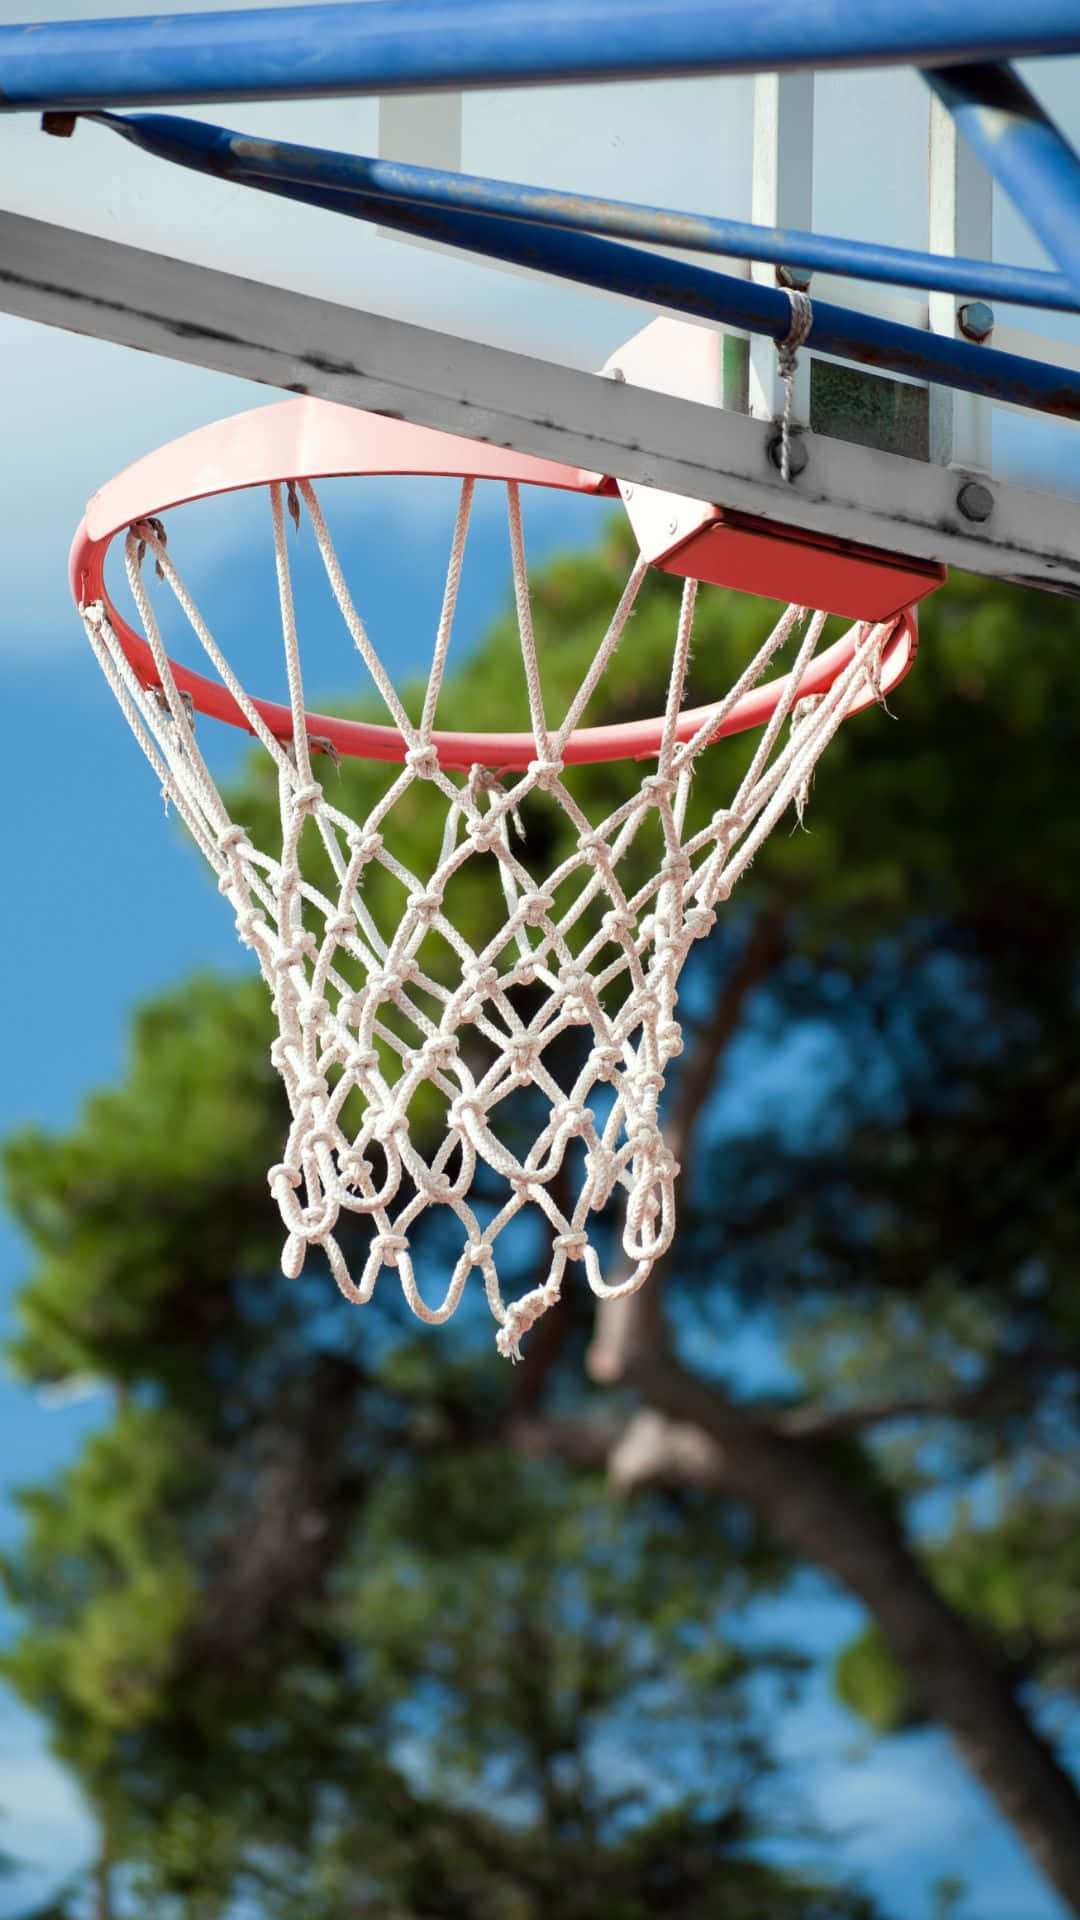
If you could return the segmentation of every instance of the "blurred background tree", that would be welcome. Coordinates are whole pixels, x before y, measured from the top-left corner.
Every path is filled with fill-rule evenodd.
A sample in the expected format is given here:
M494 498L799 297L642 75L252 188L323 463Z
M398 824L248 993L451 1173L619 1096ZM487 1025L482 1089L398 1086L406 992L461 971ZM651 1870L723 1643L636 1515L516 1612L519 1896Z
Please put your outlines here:
M821 764L805 834L776 833L686 973L681 1013L688 1044L669 1087L668 1132L683 1169L676 1249L645 1291L598 1311L582 1285L532 1331L517 1369L496 1359L483 1301L440 1332L417 1331L386 1284L357 1317L316 1267L285 1283L265 1177L286 1127L261 983L198 980L136 1016L129 1072L66 1136L20 1135L7 1149L10 1201L34 1251L13 1358L30 1382L94 1374L113 1388L113 1416L61 1478L25 1493L26 1537L5 1571L25 1628L5 1668L84 1785L101 1821L98 1920L131 1910L210 1920L243 1898L266 1916L624 1920L650 1914L815 1920L870 1912L856 1892L821 1887L771 1865L765 1840L792 1833L784 1794L771 1790L768 1700L800 1683L796 1656L741 1630L754 1602L815 1565L865 1605L868 1625L836 1662L835 1688L875 1733L939 1722L1070 1909L1080 1914L1080 1793L1044 1730L1046 1708L1080 1685L1076 1122L1080 1104L1078 836L1069 799L1080 754L1080 614L1071 603L958 578L925 606L919 663L892 703L845 728ZM581 669L628 556L615 531L603 548L549 565L536 587L537 628L556 704ZM591 718L656 707L670 625L671 581L653 582ZM704 597L697 637L697 699L728 677L769 611L718 592ZM497 630L448 686L445 724L506 721L516 656ZM784 1394L751 1392L728 1350L749 1315L784 1366ZM233 811L252 822L273 804L264 770L253 766ZM339 773L342 803L357 804L378 772L350 765ZM420 851L439 825L420 811L411 828ZM718 802L707 768L694 783L702 809ZM728 787L736 743L714 753Z

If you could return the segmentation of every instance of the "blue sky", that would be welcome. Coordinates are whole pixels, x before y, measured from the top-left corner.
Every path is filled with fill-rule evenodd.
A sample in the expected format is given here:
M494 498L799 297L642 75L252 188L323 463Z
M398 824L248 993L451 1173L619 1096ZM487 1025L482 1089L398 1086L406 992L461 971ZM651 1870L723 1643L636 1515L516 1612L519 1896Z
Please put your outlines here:
M271 397L260 389L0 317L6 459L0 484L0 551L4 552L4 861L12 882L0 971L9 1016L0 1133L28 1120L62 1128L88 1091L122 1071L128 1013L137 1001L202 967L243 968L227 910L174 823L165 822L153 781L98 675L67 595L64 560L89 493L132 458L178 433ZM83 129L73 144L41 139L30 123L0 122L7 205L232 266L362 303L376 273L379 307L478 337L513 329L518 345L595 366L641 319L633 312L387 242L378 254L328 220L267 202L239 217L234 190L154 172L105 135ZM868 1746L862 1731L831 1699L823 1677L776 1728L793 1789L835 1838L831 1861L859 1872L907 1920L928 1912L927 1888L939 1873L960 1872L972 1890L962 1913L984 1920L1063 1920L1064 1910L1043 1888L977 1788L934 1733ZM91 1831L72 1788L46 1755L39 1725L5 1696L0 1696L0 1843L36 1863L35 1873L1 1896L0 1913L57 1880L87 1855ZM373 570L365 610L374 632L401 635L397 664L407 670L428 646L446 548L432 537L444 508L434 496L395 489L363 503L360 531L372 555L404 555L399 571ZM75 1450L99 1410L93 1399L51 1404L0 1380L0 1542L12 1539L11 1485L45 1476ZM232 123L364 150L375 146L374 106L356 101L296 109L248 108L218 115ZM859 1624L858 1609L810 1576L768 1621L825 1656ZM473 545L477 586L463 611L474 632L502 604L507 582L502 525L482 509ZM531 548L538 557L583 530L579 507L546 500L533 517ZM765 1381L778 1365L768 1328L745 1327L737 1353L746 1383ZM26 1259L13 1231L0 1227L0 1297L8 1311ZM550 147L570 136L573 100L561 91L544 130ZM619 137L604 126L594 150L620 178ZM26 8L38 18L89 15L97 9L68 3ZM204 518L212 573L226 562L225 544ZM709 206L708 182L699 176L685 203ZM24 7L1 0L0 20L23 18ZM140 12L130 0L111 0L109 13ZM668 169L686 178L688 147Z

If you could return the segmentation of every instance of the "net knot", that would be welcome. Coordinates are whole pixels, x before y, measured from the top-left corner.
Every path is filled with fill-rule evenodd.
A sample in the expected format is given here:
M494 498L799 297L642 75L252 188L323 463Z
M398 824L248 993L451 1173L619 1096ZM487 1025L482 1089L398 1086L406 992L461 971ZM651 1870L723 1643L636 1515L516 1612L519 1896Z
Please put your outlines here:
M682 886L690 876L692 867L689 857L681 850L666 855L658 870L662 881Z
M506 1178L520 1200L542 1205L546 1184L538 1168L514 1167L507 1171Z
M240 938L246 945L253 946L259 944L266 936L269 930L265 915L261 910L248 908L238 913L236 923Z
M609 938L620 939L633 935L637 929L637 918L629 908L613 908L603 915L601 923L602 930Z
M588 1235L582 1230L571 1230L554 1237L552 1243L554 1249L564 1253L568 1259L581 1260L589 1246Z
M594 1126L595 1116L592 1110L579 1104L566 1103L557 1111L558 1134L564 1139L579 1137L589 1132Z
M684 930L688 938L695 940L702 938L710 932L716 921L716 913L711 907L697 906L686 911L683 922Z
M291 796L291 805L294 815L307 816L316 810L323 800L323 788L318 782L309 782L294 789Z
M534 784L546 791L552 791L560 782L564 769L564 762L558 757L538 757L529 763L527 773Z
M683 1036L680 1023L672 1021L660 1026L657 1031L657 1043L665 1060L669 1060L681 1054L683 1047Z
M359 1080L378 1068L379 1056L375 1051L357 1048L346 1053L343 1064L346 1072L351 1079Z
M588 1068L595 1079L612 1080L624 1063L622 1051L618 1046L611 1044L597 1044L591 1051L587 1061Z
M405 763L416 777L429 780L435 780L440 770L438 752L434 745L417 743L408 748L404 757Z
M354 935L356 929L355 915L342 911L327 917L324 923L325 934L337 942Z
M233 823L219 832L217 836L217 845L222 854L228 854L245 845L250 845L249 835L246 829L241 825Z
M731 839L745 831L746 823L742 815L734 809L720 808L713 813L711 824L711 829L718 837L722 835Z
M371 1253L381 1259L385 1265L394 1268L398 1265L399 1255L408 1253L409 1243L406 1235L387 1231L373 1236L371 1243Z
M506 838L505 813L497 808L486 812L477 814L469 821L468 836L475 850L482 852L489 852L503 844Z
M408 895L407 910L425 925L430 926L442 910L442 895L433 889Z
M578 840L578 851L591 860L602 861L611 855L611 846L605 834L597 830L580 833Z
M674 775L657 772L644 778L641 783L641 793L650 799L657 805L670 799L676 788L676 779Z
M523 925L541 929L549 915L554 904L552 895L538 890L525 895L508 922L508 927L513 928Z
M300 933L290 942L281 945L275 958L274 969L279 976L292 967L304 967L306 963L316 962L318 955L318 945L313 935L309 933Z
M471 1127L479 1127L484 1123L486 1116L483 1102L474 1095L457 1095L450 1105L447 1116L449 1129L470 1138Z
M366 827L347 834L347 844L354 859L359 858L364 864L376 858L383 850L383 838L377 831Z
M305 1104L324 1099L328 1091L328 1084L324 1076L318 1075L312 1075L298 1082L295 1092L297 1099Z
M439 1033L429 1037L424 1043L420 1053L426 1064L438 1070L447 1071L453 1064L459 1052L459 1043L457 1035Z
M478 964L464 966L462 983L466 995L461 1017L466 1020L476 1019L483 1011L485 1005L499 990L499 977L494 966L483 967Z
M634 1161L645 1160L652 1166L656 1158L663 1139L657 1124L640 1117L632 1129L628 1128L627 1143Z
M285 1163L280 1163L270 1167L267 1176L268 1185L273 1192L280 1184L294 1190L298 1189L302 1182L302 1175L297 1169Z
M512 1076L517 1082L524 1084L531 1079L539 1051L538 1043L533 1040L514 1040L506 1053Z
M394 998L400 988L400 977L398 973L380 968L373 968L368 975L362 999L369 1001L373 999L377 1001Z

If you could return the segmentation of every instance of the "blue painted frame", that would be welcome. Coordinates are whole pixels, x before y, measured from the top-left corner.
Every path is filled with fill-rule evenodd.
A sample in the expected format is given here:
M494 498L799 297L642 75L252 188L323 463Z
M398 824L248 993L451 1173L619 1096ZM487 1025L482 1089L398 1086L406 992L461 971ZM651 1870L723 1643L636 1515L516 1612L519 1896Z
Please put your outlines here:
M898 62L916 65L1062 269L1056 276L802 236L635 208L580 201L572 218L566 197L451 175L369 161L251 141L196 122L125 122L117 128L160 155L278 193L700 317L783 338L791 312L785 293L629 246L603 234L778 260L957 291L1074 309L1080 301L1080 161L1003 58L1080 52L1079 0L913 0L799 0L592 0L457 0L340 0L334 5L0 28L0 107L64 113L126 104L412 90ZM1080 378L1075 373L815 301L811 344L816 350L1070 418L1080 418Z
M205 173L356 218L375 221L416 236L618 294L645 300L651 305L782 340L791 327L792 306L785 291L578 231L499 215L443 207L420 197L418 181L411 182L411 197L369 189L369 163L317 150L314 168L305 171L304 149L273 146L210 124L172 116L92 116L151 153ZM1080 374L816 300L808 343L819 353L1060 416L1080 419ZM508 186L493 198L514 209L518 190Z
M857 0L606 0L434 0L338 0L338 4L0 27L0 100L12 108L143 105L451 88L867 64L931 66L1080 51L1080 9L1073 0Z

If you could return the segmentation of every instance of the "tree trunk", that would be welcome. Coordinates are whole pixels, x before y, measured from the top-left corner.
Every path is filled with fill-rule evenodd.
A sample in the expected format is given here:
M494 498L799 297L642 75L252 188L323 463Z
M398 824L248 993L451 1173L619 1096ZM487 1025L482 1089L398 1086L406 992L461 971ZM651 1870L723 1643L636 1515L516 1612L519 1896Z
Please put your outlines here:
M927 1713L948 1731L964 1759L1072 1912L1080 1917L1080 1792L1017 1699L1014 1683L978 1634L937 1592L890 1516L842 1486L817 1446L780 1435L704 1381L683 1369L669 1354L635 1343L624 1376L636 1386L646 1403L672 1421L699 1427L719 1447L718 1484L751 1507L774 1537L794 1554L828 1573L864 1602L899 1659Z
M93 1869L94 1920L113 1920L114 1912L112 1900L112 1850L108 1831L103 1829L98 1854Z

